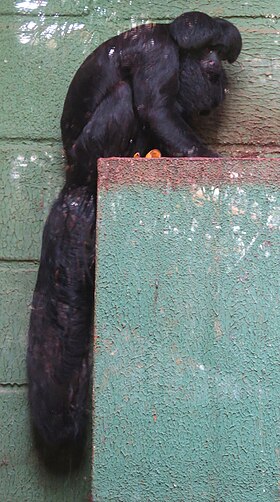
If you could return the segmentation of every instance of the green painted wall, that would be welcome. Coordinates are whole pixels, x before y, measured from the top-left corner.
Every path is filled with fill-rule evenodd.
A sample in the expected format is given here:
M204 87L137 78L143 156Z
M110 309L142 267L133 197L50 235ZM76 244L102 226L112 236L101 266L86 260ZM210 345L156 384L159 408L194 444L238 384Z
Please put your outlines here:
M90 453L86 466L80 471L62 478L52 477L37 459L30 436L26 404L25 345L30 303L37 270L43 224L50 206L62 183L63 177L63 161L59 128L59 122L64 98L72 76L84 58L102 41L131 26L148 20L165 22L186 10L185 0L164 1L154 0L43 0L0 0L0 89L1 93L0 150L1 175L0 190L0 278L1 282L0 323L0 428L2 432L0 446L0 501L10 502L64 500L72 502L87 500L89 490ZM211 144L221 152L233 155L260 153L266 155L277 154L280 150L279 112L280 108L279 89L280 71L279 60L280 6L278 0L263 0L259 2L199 0L187 2L187 10L202 10L212 15L224 16L236 23L243 35L244 49L239 62L228 70L231 87L231 92L221 112L213 119L206 120L203 133Z
M106 160L100 162L99 181L98 240L96 295L95 372L93 498L95 502L111 501L226 502L275 502L280 500L279 483L280 430L279 365L280 346L279 331L280 319L279 278L280 242L280 160L195 161L163 159L149 162Z

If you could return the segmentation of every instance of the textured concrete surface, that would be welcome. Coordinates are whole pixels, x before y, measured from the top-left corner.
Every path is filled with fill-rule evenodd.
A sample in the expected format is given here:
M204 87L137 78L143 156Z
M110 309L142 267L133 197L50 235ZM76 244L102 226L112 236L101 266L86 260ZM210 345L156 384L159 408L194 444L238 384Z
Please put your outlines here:
M268 161L235 160L189 161L185 160L123 161L116 160L100 161L96 298L96 308L93 496L95 502L117 500L131 501L218 502L276 502L279 498L279 442L280 438L279 365L280 344L279 339L280 159Z

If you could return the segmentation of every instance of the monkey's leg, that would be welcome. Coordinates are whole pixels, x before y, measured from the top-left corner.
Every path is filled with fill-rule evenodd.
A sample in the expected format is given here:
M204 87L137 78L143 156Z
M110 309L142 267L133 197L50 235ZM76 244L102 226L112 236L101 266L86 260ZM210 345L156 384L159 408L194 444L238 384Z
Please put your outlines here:
M94 243L95 245L95 196L87 187L70 188L65 186L52 208L44 229L40 265L33 299L29 331L27 361L30 409L33 422L40 436L49 444L57 445L77 442L83 437L86 425L88 388L90 371L89 366L89 350L93 303Z
M147 133L139 121L134 111L132 93L128 83L121 80L112 90L99 105L67 154L70 161L70 169L66 172L68 182L76 184L96 184L96 162L99 157L125 157L132 156L135 152L139 151L142 157L154 146L150 144Z

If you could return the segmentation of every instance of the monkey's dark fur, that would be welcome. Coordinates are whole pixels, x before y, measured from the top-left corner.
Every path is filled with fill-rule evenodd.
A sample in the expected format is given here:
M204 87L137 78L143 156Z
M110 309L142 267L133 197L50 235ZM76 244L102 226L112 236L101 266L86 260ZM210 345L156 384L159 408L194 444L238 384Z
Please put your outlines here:
M29 384L29 398L32 421L37 431L46 443L57 446L78 443L84 437L87 419L87 402L90 374L89 349L93 310L93 292L96 192L96 162L98 157L122 156L129 157L138 151L143 157L151 148L158 148L164 156L179 157L218 156L203 144L191 128L191 120L195 115L208 113L224 100L226 80L221 60L233 63L241 51L241 38L238 30L230 22L197 12L182 14L170 24L153 24L140 26L117 36L104 43L89 56L78 70L68 90L61 121L62 137L68 165L66 171L66 184L52 208L44 229L40 266L34 294L30 322L27 361Z

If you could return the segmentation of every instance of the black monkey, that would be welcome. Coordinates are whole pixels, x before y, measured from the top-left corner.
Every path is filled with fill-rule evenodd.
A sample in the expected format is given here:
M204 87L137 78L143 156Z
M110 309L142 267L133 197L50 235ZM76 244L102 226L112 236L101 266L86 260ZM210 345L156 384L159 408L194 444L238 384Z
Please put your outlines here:
M189 124L194 115L208 113L222 102L225 92L226 79L221 60L227 60L231 63L235 61L241 49L241 37L238 30L228 21L211 17L198 11L181 15L170 24L158 24L142 25L109 40L96 49L85 61L77 72L70 86L65 102L61 123L63 141L69 165L67 180L76 184L87 183L96 177L96 159L100 157L121 156L131 156L138 150L142 156L151 148L159 148L163 155L172 157L183 156L218 156L205 146L192 130Z
M61 121L62 138L67 160L66 184L52 208L44 229L41 259L33 300L29 332L27 363L29 386L29 400L33 424L45 442L51 445L79 443L85 434L87 401L90 374L89 349L93 307L93 292L96 192L96 162L98 157L132 156L138 151L143 157L151 148L159 148L164 156L179 157L218 156L203 144L190 127L194 115L208 113L223 101L225 93L226 78L222 65L223 60L233 63L239 55L242 43L240 33L230 22L198 12L189 12L181 15L169 24L150 24L137 27L110 39L97 48L79 68L68 90Z

